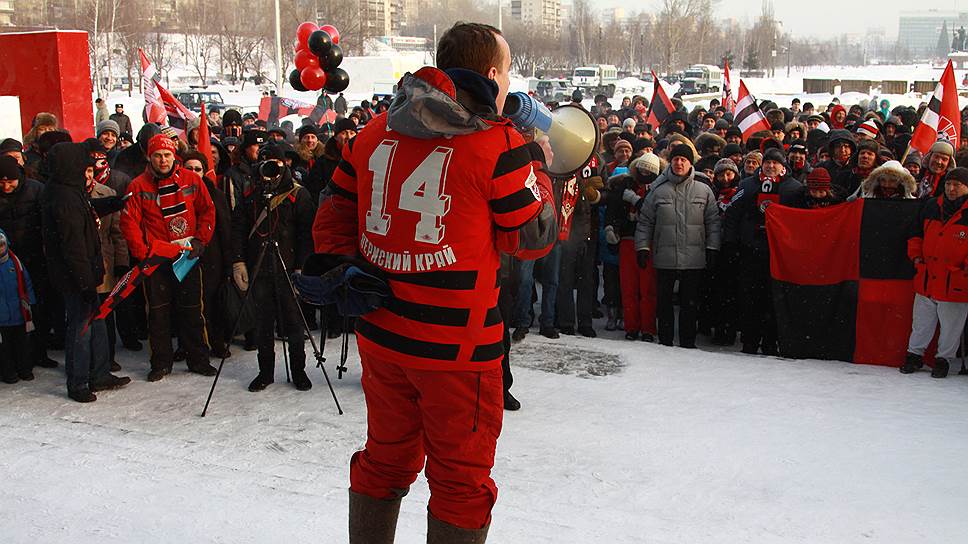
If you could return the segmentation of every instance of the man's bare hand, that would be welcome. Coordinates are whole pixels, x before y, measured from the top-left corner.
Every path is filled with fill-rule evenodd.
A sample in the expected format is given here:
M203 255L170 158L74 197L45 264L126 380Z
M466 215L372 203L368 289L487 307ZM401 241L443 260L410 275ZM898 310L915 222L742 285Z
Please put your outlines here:
M545 162L547 166L551 166L553 162L554 157L554 153L550 145L549 137L546 135L541 135L535 142L540 146L544 153L545 158Z

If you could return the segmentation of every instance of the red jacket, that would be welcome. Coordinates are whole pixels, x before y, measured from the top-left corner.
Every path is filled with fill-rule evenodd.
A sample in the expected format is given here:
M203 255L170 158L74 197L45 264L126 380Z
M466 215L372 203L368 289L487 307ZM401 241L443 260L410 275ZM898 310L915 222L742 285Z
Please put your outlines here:
M915 292L938 301L951 302L968 302L968 240L968 201L946 221L942 221L943 196L934 200L928 201L922 211L920 231L908 241L908 255L913 261L919 258L924 262L916 262Z
M403 79L403 92L420 100L436 102L434 113L405 105L388 114L378 115L346 146L328 189L332 196L323 202L316 215L313 233L317 253L357 254L383 270L394 295L385 307L364 316L356 325L359 348L405 367L440 370L484 370L496 368L503 357L503 323L497 306L499 249L515 252L514 243L537 258L552 248L557 227L549 180L535 171L534 151L505 120L486 120L468 112L457 101L453 83L439 69L425 68ZM446 111L447 115L425 124L423 116ZM497 235L521 230L519 238ZM532 230L542 242L534 244Z
M121 229L127 243L130 254L138 260L142 260L146 257L152 241L156 239L168 242L184 239L196 238L207 245L213 236L215 221L215 207L207 190L199 175L176 164L175 171L168 180L173 181L178 185L182 200L188 210L180 216L185 220L175 232L171 232L159 205L158 185L149 167L146 171L132 181L127 189L131 196L127 201L121 217Z

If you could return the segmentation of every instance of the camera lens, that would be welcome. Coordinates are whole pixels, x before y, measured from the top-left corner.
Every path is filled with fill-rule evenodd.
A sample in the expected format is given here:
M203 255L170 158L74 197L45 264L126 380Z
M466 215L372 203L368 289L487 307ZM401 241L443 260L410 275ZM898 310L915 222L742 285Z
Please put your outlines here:
M273 179L279 177L282 172L282 168L279 163L273 160L266 160L259 167L259 172L262 177L268 179Z

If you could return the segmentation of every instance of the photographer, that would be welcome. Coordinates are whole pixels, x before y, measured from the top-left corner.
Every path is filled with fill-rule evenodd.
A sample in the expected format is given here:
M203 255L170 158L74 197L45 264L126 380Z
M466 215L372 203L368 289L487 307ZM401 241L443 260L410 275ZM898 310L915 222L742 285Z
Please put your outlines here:
M249 271L254 267L262 247L273 239L277 242L283 262L290 273L300 269L312 250L311 228L316 207L306 190L293 182L290 170L285 165L285 152L281 146L270 144L260 149L253 179L259 181L234 210L232 224L233 249L234 253L233 278L239 289L245 291L252 287L255 308L259 308L259 321L257 331L259 374L248 386L251 392L261 391L274 382L274 328L277 321L281 322L287 338L293 383L299 391L311 390L312 384L305 372L305 354L302 318L284 271L278 262L271 246L267 250L254 283L249 286Z

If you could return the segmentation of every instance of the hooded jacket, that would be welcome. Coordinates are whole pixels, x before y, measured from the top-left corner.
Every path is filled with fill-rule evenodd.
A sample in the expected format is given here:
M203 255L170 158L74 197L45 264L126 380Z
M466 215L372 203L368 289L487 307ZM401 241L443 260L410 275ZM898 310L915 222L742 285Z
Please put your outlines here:
M96 215L85 189L85 170L91 162L88 147L82 144L62 143L53 147L48 156L51 166L51 176L45 188L43 207L43 239L51 283L64 292L73 294L94 293L102 281L105 272Z
M765 208L773 203L783 203L796 201L803 185L787 175L777 182L769 185L760 180L759 168L754 174L743 179L739 184L738 189L726 210L724 218L724 241L731 244L743 246L761 252L769 252L765 223Z
M921 210L916 231L908 241L907 254L911 260L921 259L923 262L915 264L916 274L914 280L914 292L938 301L968 303L968 242L968 199L965 199L960 208L949 217L945 217L944 206L946 197L943 195L926 201Z
M255 265L263 243L271 232L278 245L283 261L290 272L301 268L312 251L311 229L316 208L306 190L293 182L290 171L287 167L280 179L272 184L270 188L273 197L270 201L270 210L264 219L256 225L257 220L265 208L264 196L261 192L255 191L245 197L232 213L232 249L233 262L245 262L252 269ZM265 262L263 272L270 270ZM283 270L277 268L276 272L281 275Z
M636 250L651 250L655 268L680 270L701 269L706 268L706 249L719 250L721 243L721 222L716 196L708 185L695 179L695 169L691 169L685 177L678 177L673 174L670 165L653 183L639 211L634 237Z
M908 171L895 161L891 161L895 166L888 163L875 168L868 177L864 180L859 189L859 198L891 198L912 199L916 198L917 190L917 183ZM899 196L893 197L884 196L880 188L880 184L887 178L893 179L898 182L901 193Z
M504 328L498 307L500 249L510 254L530 250L534 259L551 250L558 232L550 181L535 160L537 146L526 143L508 121L496 114L497 84L469 70L425 68L404 76L388 112L375 117L344 149L326 197L318 209L313 230L317 253L355 254L358 249L364 259L382 270L395 296L385 307L361 317L356 328L359 349L405 367L433 370L490 370L498 367L503 357Z
M10 246L24 265L31 273L35 279L43 278L46 267L44 261L42 231L42 198L44 187L40 182L26 177L25 174L21 173L18 186L11 194L0 193L0 228L6 232Z
M161 133L161 127L154 123L145 123L139 131L137 136L135 145L131 145L123 150L115 157L114 162L111 166L113 170L119 171L125 174L132 179L144 172L148 164L147 155L147 149L149 140L154 136Z
M826 168L833 180L837 180L850 174L854 164L857 153L857 146L849 131L841 129L830 130L828 135L827 148L831 149L836 142L846 142L852 150L850 159L843 165L838 164L832 157L816 166Z

